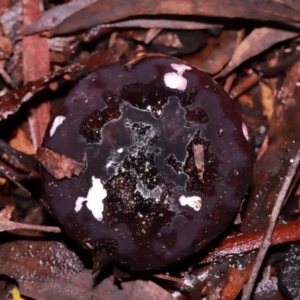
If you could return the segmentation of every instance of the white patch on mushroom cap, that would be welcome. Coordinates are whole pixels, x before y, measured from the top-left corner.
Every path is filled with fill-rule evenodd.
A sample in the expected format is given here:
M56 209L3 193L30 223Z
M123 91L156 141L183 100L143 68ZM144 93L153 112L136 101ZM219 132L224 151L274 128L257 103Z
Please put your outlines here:
M114 162L115 161L111 160L106 164L106 168L107 168L111 167Z
M107 192L102 184L100 179L93 176L92 177L92 186L89 190L87 196L88 197L78 197L75 204L75 211L78 212L82 209L82 205L86 200L86 205L88 209L92 212L93 216L99 221L101 221L103 217L103 213L104 207L103 201L107 196Z
M177 89L183 91L186 89L187 85L187 79L183 77L183 73L187 70L191 70L191 67L183 64L174 64L174 63L170 66L177 72L170 72L165 74L164 77L164 82L166 86L172 89Z
M191 196L185 197L187 196L182 195L179 199L180 204L183 206L187 205L194 209L195 211L199 211L201 209L202 201L201 197L197 196Z
M245 137L248 142L249 140L249 136L247 127L244 122L243 124L242 122L242 130Z
M191 70L191 67L183 64L178 64L172 63L171 66L174 70L176 70L179 75L181 75L187 70Z
M54 134L58 126L59 126L63 123L66 118L65 116L57 116L54 120L54 121L50 130L50 136L52 137Z

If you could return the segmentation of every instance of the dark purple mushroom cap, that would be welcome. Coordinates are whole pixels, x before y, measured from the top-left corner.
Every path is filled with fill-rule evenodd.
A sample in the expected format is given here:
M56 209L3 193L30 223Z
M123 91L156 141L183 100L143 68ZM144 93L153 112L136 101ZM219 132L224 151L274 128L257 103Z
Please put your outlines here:
M248 187L251 169L251 153L245 128L240 115L230 98L209 75L175 58L149 55L125 63L119 62L102 67L85 78L70 92L50 124L42 146L77 161L85 162L86 166L80 175L58 180L42 166L41 171L45 195L44 200L47 207L71 237L93 253L96 266L100 267L109 260L128 266L131 270L147 270L166 266L188 256L208 244L228 226L237 212Z

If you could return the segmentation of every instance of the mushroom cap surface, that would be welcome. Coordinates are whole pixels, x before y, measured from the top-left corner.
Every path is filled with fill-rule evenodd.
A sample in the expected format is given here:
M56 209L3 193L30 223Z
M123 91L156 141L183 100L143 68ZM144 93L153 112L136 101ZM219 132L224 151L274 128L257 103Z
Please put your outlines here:
M68 95L50 123L44 138L43 147L86 165L80 175L69 178L57 179L41 166L45 205L71 237L90 251L101 264L108 259L134 270L148 270L162 267L178 261L199 250L224 231L237 213L247 189L251 172L251 152L242 119L233 102L221 87L207 74L175 58L152 55L125 62L121 61L100 68L80 81Z

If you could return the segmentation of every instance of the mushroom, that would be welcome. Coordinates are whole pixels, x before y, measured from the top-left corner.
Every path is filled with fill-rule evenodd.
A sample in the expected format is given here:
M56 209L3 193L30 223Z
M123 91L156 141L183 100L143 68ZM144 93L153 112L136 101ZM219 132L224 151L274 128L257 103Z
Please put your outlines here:
M207 74L175 58L159 55L147 55L126 62L120 61L100 68L83 79L68 95L50 123L44 138L43 147L73 161L85 163L80 172L68 178L56 179L42 163L41 170L45 205L69 235L93 255L95 271L111 261L126 266L132 270L149 270L163 267L182 259L201 249L219 235L230 223L235 216L248 187L251 171L251 150L246 136L247 132L239 112L230 98L218 84Z

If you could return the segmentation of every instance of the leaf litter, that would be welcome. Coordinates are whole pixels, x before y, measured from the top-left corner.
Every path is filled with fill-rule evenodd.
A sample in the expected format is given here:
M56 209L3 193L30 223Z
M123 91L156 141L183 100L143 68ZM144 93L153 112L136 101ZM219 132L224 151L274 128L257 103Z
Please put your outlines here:
M298 260L299 225L299 172L298 168L300 96L299 39L299 4L295 1L195 1L191 0L178 3L170 0L161 2L114 1L71 1L58 5L56 1L45 1L45 10L37 12L39 1L17 1L1 1L0 8L0 127L0 228L1 232L0 255L0 274L17 281L22 296L34 299L50 299L62 297L66 299L168 299L234 299L241 296L244 285L248 283L243 295L244 299L293 299L300 293L298 273L292 273L292 264ZM133 58L152 51L177 56L211 74L230 94L239 108L248 127L254 162L252 183L241 210L241 223L232 226L208 248L190 259L156 274L129 274L113 271L111 266L99 274L91 276L91 259L85 256L59 229L52 218L45 213L40 200L38 169L35 158L46 164L53 163L55 174L61 178L78 174L84 164L76 171L60 170L62 157L41 153L41 143L48 121L64 96L83 76L103 65L124 58ZM72 169L79 162L71 161ZM36 48L30 46L35 38ZM264 275L256 278L258 270ZM38 156L31 154L38 148ZM199 162L199 172L204 167ZM9 145L25 150L19 151ZM267 242L262 242L264 234Z

